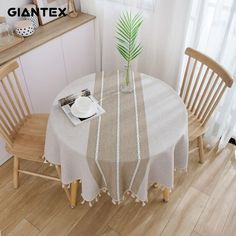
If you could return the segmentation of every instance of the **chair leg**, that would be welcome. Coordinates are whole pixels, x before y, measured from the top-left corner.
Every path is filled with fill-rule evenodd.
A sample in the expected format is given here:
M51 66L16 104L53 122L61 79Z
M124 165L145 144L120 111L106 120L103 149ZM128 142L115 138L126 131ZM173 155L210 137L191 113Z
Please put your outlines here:
M203 164L204 162L204 152L203 143L203 139L202 135L198 137L198 141L199 151L199 163Z
M13 184L14 188L18 188L19 184L19 172L18 172L20 164L19 162L19 158L18 158L14 156L13 167Z

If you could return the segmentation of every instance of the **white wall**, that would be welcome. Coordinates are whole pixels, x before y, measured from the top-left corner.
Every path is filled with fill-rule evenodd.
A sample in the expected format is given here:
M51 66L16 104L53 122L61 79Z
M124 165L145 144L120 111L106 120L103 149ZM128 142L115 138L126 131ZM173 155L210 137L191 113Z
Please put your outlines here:
M5 150L5 145L1 140L0 138L0 166L8 160L10 156Z

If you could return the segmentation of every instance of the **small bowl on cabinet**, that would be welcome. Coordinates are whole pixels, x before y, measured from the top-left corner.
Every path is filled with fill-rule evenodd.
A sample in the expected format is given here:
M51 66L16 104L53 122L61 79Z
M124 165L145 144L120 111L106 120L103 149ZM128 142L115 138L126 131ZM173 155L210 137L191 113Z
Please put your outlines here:
M17 21L15 24L15 30L16 34L20 36L27 37L31 36L35 31L34 25L33 25L32 21L28 20L20 20L22 21Z

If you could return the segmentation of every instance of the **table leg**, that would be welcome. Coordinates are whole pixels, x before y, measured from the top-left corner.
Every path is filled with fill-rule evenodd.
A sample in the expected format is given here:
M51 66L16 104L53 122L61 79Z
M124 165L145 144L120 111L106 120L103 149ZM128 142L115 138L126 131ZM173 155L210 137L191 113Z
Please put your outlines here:
M78 182L77 180L75 181L71 184L71 198L70 202L71 208L75 208L76 204L77 205L78 186Z
M170 189L169 188L165 188L163 191L163 200L164 202L168 202L169 201Z

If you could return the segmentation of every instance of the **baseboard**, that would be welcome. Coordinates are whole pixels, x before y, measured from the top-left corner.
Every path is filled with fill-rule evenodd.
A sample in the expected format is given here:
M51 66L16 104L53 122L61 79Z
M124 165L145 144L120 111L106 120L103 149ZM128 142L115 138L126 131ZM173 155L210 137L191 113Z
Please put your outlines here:
M5 152L0 152L0 166L4 164L5 162L11 158L11 155Z
M10 154L6 152L5 148L5 144L0 138L0 166L4 164L5 162L11 158L11 155Z

